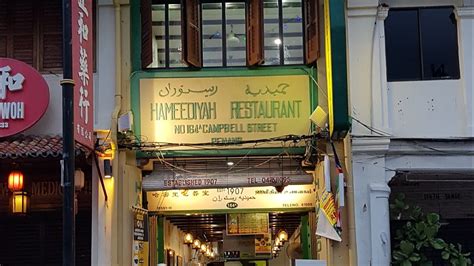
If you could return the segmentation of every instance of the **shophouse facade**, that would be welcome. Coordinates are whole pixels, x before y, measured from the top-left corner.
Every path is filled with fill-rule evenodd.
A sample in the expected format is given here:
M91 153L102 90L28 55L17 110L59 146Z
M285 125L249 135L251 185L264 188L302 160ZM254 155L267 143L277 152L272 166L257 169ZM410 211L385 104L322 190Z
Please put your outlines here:
M344 145L340 140L348 131L346 84L344 5L343 1L331 1L331 9L321 1L156 1L114 1L112 5L104 6L104 13L114 18L114 23L101 25L111 29L114 24L114 36L106 36L116 41L105 53L115 53L115 104L112 114L111 132L103 137L112 141L113 149L111 191L106 200L99 186L94 189L97 205L93 218L92 265L123 265L131 263L166 263L173 266L176 261L194 264L190 247L181 242L187 230L210 215L219 221L226 212L215 213L207 204L198 205L200 218L189 217L189 225L185 225L186 211L195 213L189 204L167 204L152 198L189 196L187 189L197 189L200 181L191 176L184 176L190 182L179 182L175 172L166 177L166 165L180 166L180 170L186 169L213 170L222 167L215 162L225 162L237 158L253 168L260 162L271 171L282 171L284 165L292 172L302 167L301 161L307 150L315 156L307 166L315 173L318 151L331 154L330 133L343 159ZM335 244L315 236L315 207L315 202L295 209L306 213L298 216L297 225L302 224L296 241L304 246L304 258L323 259L337 263L347 263L352 256L345 247L351 243L349 229L343 238L344 242ZM142 216L148 212L149 256L143 253L145 245L135 238L133 226L138 214ZM324 138L308 118L318 105L329 114L331 131ZM248 186L257 180L235 176L226 187ZM331 32L333 49L325 49L324 32ZM238 213L236 202L227 204L226 211ZM351 221L347 206L343 214L346 227ZM318 147L304 144L305 137L319 143ZM264 205L247 207L269 213ZM183 206L183 210L172 213L162 211ZM292 258L282 256L282 265L287 265ZM324 6L328 7L325 13L333 15L323 20ZM325 85L327 80L334 80L330 89ZM327 54L332 56L332 65L327 63ZM161 192L167 188L181 191ZM213 238L212 232L206 235Z
M63 39L62 24L62 0L34 1L0 1L0 54L2 65L2 131L0 139L1 151L0 169L1 173L0 184L0 230L2 235L0 261L1 265L57 265L62 263L62 206L63 196L61 184L62 134L62 90L61 86L63 57L62 52ZM84 10L91 19L85 37L96 50L88 55L89 63L94 69L89 74L89 82L95 87L86 100L92 99L88 106L95 111L88 121L93 124L94 131L110 130L113 103L114 75L114 54L108 53L108 47L114 47L114 40L108 36L114 32L106 27L114 22L108 8L113 3L105 1L96 1ZM92 239L94 227L92 223L97 207L96 195L104 191L100 186L97 167L94 158L97 152L76 143L75 150L75 166L78 171L77 183L76 230L76 265L91 265L91 259L94 255ZM20 171L23 175L23 186L8 185L9 177L13 171ZM10 102L22 103L17 108L16 117L13 111L6 113L4 107L13 106ZM18 193L24 194L26 200L16 201L16 211L12 205ZM17 125L23 121L28 125L18 130Z
M354 204L357 256L357 265L390 265L394 230L401 224L390 216L389 202L400 193L405 194L407 204L420 206L425 212L439 213L443 224L440 233L447 241L461 243L464 249L472 252L473 248L468 239L472 239L473 231L464 224L472 222L472 196L474 192L472 184L474 168L473 115L473 45L474 7L472 1L347 1L348 71L352 125L351 138L354 193Z

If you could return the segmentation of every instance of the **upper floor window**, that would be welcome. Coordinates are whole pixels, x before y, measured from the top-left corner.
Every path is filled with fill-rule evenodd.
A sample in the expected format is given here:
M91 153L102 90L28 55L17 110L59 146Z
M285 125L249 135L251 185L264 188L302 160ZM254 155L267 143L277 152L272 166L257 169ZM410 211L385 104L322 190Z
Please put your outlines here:
M164 68L185 67L189 65L196 67L221 67L236 66L309 64L314 62L319 55L319 46L315 39L319 40L317 1L311 0L152 0L150 12L142 6L148 2L141 0L142 36L147 36L147 25L151 24L151 33L149 38L142 39L142 62L142 68ZM148 12L151 13L151 23L146 23ZM313 48L310 52L305 51L306 47ZM305 9L306 19L302 16ZM150 47L151 53L147 51Z
M432 7L428 8L419 8L391 9L385 23L387 74L388 81L424 80L441 79L457 79L460 77L457 39L457 29L455 17L452 7Z
M4 57L13 58L24 62L45 73L62 71L62 4L61 0L48 0L44 1L26 0L2 0L0 3L0 57Z

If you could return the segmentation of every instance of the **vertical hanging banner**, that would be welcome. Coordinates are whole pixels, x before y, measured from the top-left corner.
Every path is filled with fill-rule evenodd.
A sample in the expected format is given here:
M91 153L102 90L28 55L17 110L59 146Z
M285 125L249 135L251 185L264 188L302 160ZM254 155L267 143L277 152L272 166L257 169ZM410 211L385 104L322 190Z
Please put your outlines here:
M71 0L72 20L71 24L72 30L72 65L73 79L75 83L74 90L74 137L75 141L83 145L92 149L93 147L93 64L93 15L92 0Z
M137 266L148 266L149 264L148 257L149 253L148 232L148 215L146 210L134 206L132 209L134 215L133 228L132 264L130 265Z

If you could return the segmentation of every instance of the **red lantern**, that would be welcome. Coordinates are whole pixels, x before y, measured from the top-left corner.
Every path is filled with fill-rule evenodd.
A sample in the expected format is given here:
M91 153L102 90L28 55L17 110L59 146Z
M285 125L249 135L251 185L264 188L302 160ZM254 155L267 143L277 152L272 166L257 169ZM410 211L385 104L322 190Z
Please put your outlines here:
M17 170L13 170L9 175L8 180L8 187L12 192L19 191L23 190L24 184L24 177L22 172Z

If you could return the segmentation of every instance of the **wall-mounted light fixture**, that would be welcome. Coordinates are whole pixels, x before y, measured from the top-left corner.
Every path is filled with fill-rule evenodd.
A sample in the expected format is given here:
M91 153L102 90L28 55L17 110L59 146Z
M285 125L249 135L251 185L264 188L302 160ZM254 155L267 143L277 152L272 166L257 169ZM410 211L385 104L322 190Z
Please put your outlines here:
M279 239L281 243L286 243L284 242L288 241L288 234L285 230L281 230L278 234L278 239Z
M18 170L14 170L12 171L11 171L8 177L8 187L10 191L15 192L23 190L24 186L24 177L22 172Z
M13 214L25 214L28 212L29 206L29 198L26 192L21 191L19 192L13 192L13 194L11 198L11 210Z
M186 233L184 236L184 243L188 245L189 247L193 242L193 237L191 233Z
M278 237L276 238L274 243L276 247L281 247L282 245L282 243Z
M109 159L105 159L103 160L104 166L103 164L104 168L104 178L110 178L112 177L112 173L111 160Z
M193 244L192 248L198 250L201 248L201 242L200 240L196 238L196 240L195 238Z
M204 243L202 243L200 249L201 253L205 254L207 251L207 245Z

